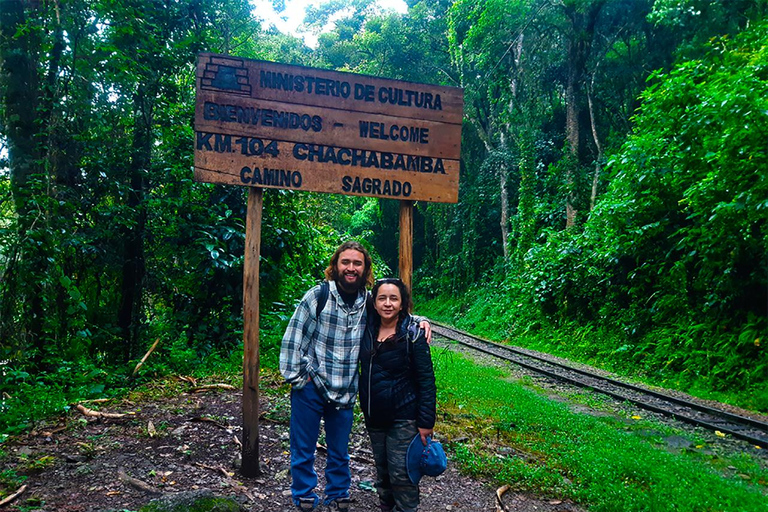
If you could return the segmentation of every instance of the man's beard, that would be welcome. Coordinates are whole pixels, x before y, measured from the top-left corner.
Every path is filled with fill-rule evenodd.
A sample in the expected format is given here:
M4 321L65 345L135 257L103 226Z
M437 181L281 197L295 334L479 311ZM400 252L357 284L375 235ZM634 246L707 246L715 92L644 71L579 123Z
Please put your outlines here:
M354 282L349 283L345 280L345 276L342 274L337 274L336 282L338 287L339 287L344 291L348 293L357 292L364 286L365 282L363 275L358 275Z

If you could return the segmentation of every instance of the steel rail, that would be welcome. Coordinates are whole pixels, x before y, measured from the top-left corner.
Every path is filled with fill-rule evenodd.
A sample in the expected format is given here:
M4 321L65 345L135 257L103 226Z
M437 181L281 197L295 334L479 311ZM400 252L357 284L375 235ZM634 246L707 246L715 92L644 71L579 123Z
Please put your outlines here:
M628 401L648 410L669 416L694 425L721 432L762 447L768 447L768 423L719 409L689 401L591 372L533 354L513 346L504 345L484 339L443 324L430 320L436 333L473 349L508 361L538 373L582 387L589 388L617 399ZM620 393L549 370L537 365L506 356L449 335L450 332L473 340L477 343L494 347L497 350L508 352L516 356L529 359L571 372L633 392L650 396L663 401L716 417L736 425L736 427L697 418ZM760 431L762 435L756 436L740 431L737 427L747 426Z

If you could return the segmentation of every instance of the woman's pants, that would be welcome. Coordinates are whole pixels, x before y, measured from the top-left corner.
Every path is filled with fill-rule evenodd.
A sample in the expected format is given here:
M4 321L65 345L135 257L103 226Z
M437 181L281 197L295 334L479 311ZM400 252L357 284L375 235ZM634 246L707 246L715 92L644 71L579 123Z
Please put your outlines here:
M394 424L387 428L383 429L368 427L377 474L376 488L382 505L382 510L393 510L394 506L398 512L416 512L419 504L419 486L411 482L407 474L406 465L406 455L409 444L418 432L415 420L395 420Z

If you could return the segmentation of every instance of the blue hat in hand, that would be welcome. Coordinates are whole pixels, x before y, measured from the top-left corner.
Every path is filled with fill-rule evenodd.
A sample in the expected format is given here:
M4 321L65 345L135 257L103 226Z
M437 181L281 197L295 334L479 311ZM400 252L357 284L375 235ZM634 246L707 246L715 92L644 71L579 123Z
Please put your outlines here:
M447 467L447 458L442 446L439 442L432 440L430 436L427 437L427 446L422 444L420 435L416 435L409 445L406 456L406 467L408 476L412 483L418 484L422 476L426 475L435 477L443 473Z

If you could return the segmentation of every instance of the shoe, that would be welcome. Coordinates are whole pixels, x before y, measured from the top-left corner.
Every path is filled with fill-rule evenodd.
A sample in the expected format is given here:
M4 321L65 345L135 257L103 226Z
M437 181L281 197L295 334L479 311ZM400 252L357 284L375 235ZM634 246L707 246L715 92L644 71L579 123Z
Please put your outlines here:
M315 511L315 498L300 498L296 508L301 511Z
M340 498L326 504L327 510L330 511L339 511L346 512L350 510L350 498Z

